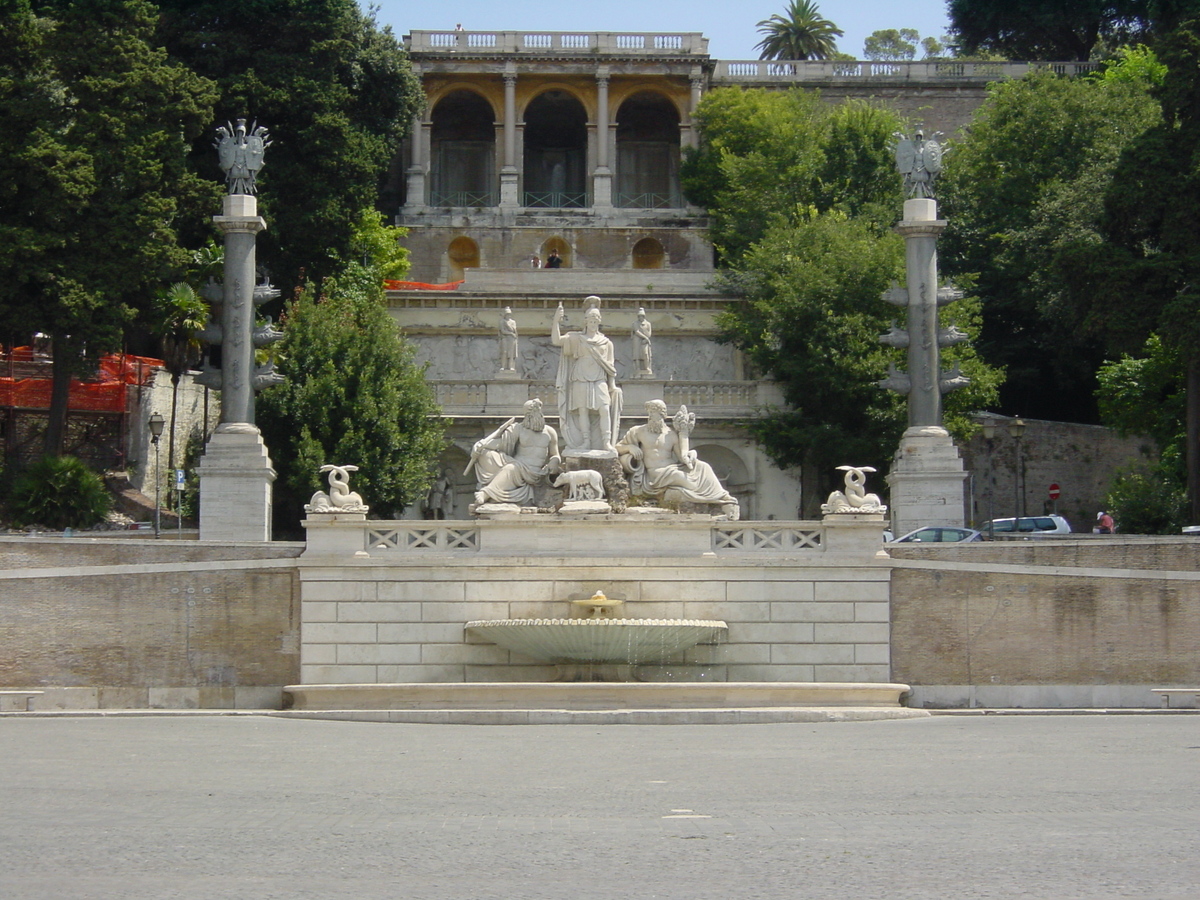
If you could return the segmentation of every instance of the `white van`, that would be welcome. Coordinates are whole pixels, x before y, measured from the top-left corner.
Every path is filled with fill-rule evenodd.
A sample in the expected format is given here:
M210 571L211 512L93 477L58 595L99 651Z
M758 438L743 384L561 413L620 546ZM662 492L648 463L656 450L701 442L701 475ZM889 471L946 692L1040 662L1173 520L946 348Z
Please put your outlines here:
M992 534L1009 534L1042 535L1070 534L1072 530L1069 523L1064 517L1057 515L1046 515L1014 518L1005 518L995 519L982 525L979 529L985 538Z

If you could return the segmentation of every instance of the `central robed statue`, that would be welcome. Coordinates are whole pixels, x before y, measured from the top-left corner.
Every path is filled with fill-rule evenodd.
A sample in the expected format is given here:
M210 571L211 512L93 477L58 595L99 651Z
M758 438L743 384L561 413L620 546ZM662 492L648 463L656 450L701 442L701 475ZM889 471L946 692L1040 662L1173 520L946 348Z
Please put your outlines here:
M551 342L562 349L556 382L561 430L566 453L580 455L590 452L594 455L615 456L614 443L621 415L622 393L616 382L615 352L612 341L600 331L601 319L598 297L590 296L584 301L590 305L585 313L583 331L562 333L561 325L566 315L563 306L559 304L552 322Z

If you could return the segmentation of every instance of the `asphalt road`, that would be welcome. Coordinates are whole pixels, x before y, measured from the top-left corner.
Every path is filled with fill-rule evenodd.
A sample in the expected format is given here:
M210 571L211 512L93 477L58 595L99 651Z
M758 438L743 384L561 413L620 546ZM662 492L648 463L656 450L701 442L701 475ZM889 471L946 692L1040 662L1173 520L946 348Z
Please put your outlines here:
M628 898L946 898L1195 898L1200 896L1200 715L944 717L884 722L731 726L441 726L308 721L266 717L0 718L0 896L3 900L356 898L476 900Z

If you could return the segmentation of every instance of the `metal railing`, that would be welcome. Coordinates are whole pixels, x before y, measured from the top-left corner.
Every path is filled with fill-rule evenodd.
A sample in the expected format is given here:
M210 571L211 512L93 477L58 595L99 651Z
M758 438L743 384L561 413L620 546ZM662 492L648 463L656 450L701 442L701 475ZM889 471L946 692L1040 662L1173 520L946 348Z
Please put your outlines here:
M472 208L477 207L484 208L496 206L497 202L495 195L489 191L431 191L429 205L433 207L465 207Z
M555 209L578 209L587 207L587 197L586 192L525 192L523 203L524 208Z
M617 193L614 204L619 208L650 209L670 209L679 208L679 202L669 194L665 193L644 192L640 193Z

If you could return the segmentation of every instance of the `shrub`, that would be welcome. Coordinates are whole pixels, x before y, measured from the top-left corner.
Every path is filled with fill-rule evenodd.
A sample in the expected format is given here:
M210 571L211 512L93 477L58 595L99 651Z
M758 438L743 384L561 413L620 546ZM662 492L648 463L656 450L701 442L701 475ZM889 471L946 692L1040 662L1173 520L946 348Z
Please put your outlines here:
M13 525L20 527L39 525L56 530L91 527L101 521L112 508L112 500L100 475L90 469L78 458L65 456L59 457L46 456L34 463L15 477L9 499L9 507Z
M1177 535L1188 521L1188 505L1185 492L1181 484L1159 468L1148 471L1127 471L1119 473L1114 480L1107 496L1107 510L1116 522L1117 530L1123 533Z

